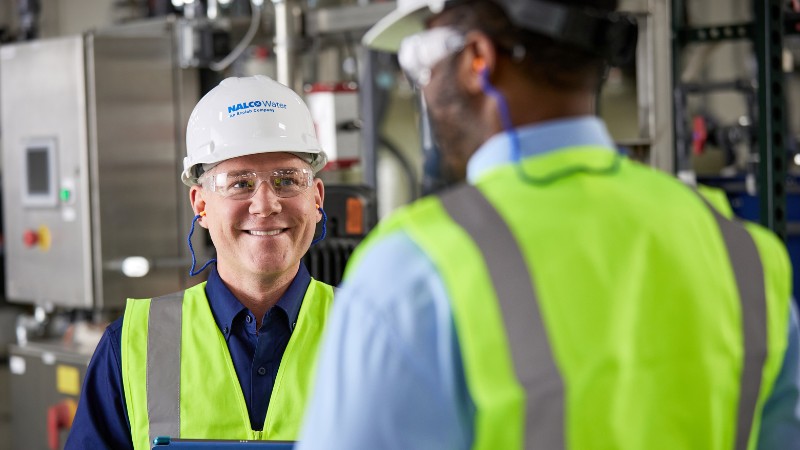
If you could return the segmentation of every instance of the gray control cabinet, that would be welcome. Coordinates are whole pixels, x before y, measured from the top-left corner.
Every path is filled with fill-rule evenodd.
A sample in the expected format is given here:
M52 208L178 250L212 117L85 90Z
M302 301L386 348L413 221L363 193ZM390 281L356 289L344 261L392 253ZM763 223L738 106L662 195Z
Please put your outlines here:
M120 309L126 297L151 297L179 290L190 284L186 273L188 257L185 237L192 219L186 187L178 180L182 165L186 121L200 94L196 70L178 67L175 24L167 20L132 26L121 26L75 36L0 46L0 97L2 101L2 155L7 297L10 302L89 309ZM144 277L131 278L121 271L122 260L137 255L156 262L171 261L171 264L154 264Z

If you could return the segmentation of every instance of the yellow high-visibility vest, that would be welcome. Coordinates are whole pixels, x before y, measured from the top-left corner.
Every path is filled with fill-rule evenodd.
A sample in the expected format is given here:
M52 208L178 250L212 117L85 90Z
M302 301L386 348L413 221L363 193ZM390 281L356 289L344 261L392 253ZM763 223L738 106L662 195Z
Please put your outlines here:
M563 149L496 168L482 175L474 187L464 185L437 196L421 199L382 222L350 261L347 274L352 273L365 249L387 235L402 229L433 262L447 289L470 395L475 405L474 449L687 450L755 449L762 409L784 360L791 289L791 268L785 248L772 233L755 224L736 223L719 214L696 193L669 176L619 156L609 149L589 146Z
M295 440L298 436L313 379L317 352L325 322L333 300L333 287L312 279L304 297L297 321L279 367L263 429L259 431L252 430L247 407L225 339L214 319L205 294L205 282L178 293L154 299L129 299L125 311L122 333L122 376L133 442L135 450L149 450L156 436L191 439L272 440Z

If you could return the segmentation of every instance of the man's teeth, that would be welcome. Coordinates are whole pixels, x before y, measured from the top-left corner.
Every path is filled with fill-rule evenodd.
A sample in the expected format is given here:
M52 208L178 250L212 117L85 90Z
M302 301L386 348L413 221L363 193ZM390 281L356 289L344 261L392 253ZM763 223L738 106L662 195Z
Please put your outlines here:
M256 236L273 236L278 234L282 232L284 230L280 229L275 230L267 231L250 230L249 233Z

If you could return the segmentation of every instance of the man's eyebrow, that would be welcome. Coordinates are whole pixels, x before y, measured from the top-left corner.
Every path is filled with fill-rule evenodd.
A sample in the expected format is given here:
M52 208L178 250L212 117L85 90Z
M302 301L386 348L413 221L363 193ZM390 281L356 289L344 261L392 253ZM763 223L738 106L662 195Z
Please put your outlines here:
M226 174L229 176L237 176L244 175L249 173L253 173L257 172L252 170L246 169L240 169L236 170L233 170L225 172L220 172L217 174Z
M229 176L236 176L248 174L253 173L265 173L288 172L301 172L305 169L296 167L292 167L283 167L277 168L270 170L261 171L250 169L240 169L232 170L219 173L225 173Z

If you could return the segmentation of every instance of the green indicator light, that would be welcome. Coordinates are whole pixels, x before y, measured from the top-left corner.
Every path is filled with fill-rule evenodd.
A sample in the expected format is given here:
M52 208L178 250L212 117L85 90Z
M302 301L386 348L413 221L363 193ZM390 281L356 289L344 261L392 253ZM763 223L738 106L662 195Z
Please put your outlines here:
M62 201L66 202L70 200L71 194L71 193L69 189L61 189L60 192L60 197Z

